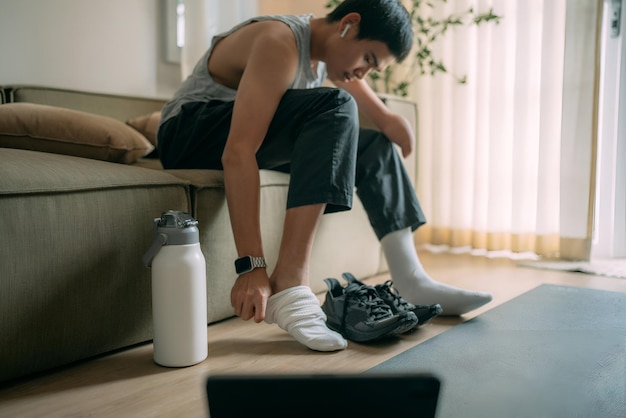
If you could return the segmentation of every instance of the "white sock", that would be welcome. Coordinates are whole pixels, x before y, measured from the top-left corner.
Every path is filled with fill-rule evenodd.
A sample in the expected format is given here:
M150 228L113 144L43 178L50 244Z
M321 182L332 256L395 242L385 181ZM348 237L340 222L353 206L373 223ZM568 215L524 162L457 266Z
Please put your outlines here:
M282 329L286 331L302 344L313 350L320 351L333 351L345 349L348 343L340 334L329 329L326 325L326 314L322 311L319 301L308 286L296 286L282 291L270 297L267 304L265 321L270 324L275 323Z
M381 242L389 267L394 286L402 297L411 303L421 305L440 304L443 310L442 315L461 315L477 308L491 301L493 297L490 293L470 291L443 284L435 281L426 273L418 257L410 227L387 234L382 238Z

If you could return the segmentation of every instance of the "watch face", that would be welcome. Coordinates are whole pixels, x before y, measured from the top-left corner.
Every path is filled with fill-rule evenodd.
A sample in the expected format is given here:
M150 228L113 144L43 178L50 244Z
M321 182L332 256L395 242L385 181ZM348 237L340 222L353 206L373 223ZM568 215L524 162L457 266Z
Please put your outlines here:
M241 274L252 270L252 261L250 255L245 257L238 258L235 262L236 273Z

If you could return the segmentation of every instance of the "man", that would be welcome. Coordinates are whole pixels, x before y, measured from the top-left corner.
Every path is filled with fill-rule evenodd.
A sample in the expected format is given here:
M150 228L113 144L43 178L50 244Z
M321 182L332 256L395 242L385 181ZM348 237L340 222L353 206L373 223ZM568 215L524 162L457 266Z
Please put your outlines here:
M276 323L300 342L313 350L332 351L345 348L348 344L341 335L329 329L317 299L309 287L308 266L316 228L323 213L350 209L355 186L386 255L396 287L408 301L418 304L440 303L446 314L461 314L491 301L491 295L454 288L434 281L426 274L417 257L411 232L426 221L393 143L397 144L405 157L413 151L414 135L406 119L389 111L363 79L370 70L379 71L395 60L402 61L410 51L412 43L411 19L399 0L346 0L325 18L306 16L272 16L255 18L215 37L211 46L171 101L164 107L158 135L160 158L165 168L202 168L223 170L229 212L241 270L231 292L231 302L236 314L243 319ZM269 275L264 265L259 217L260 193L259 172L261 168L290 172L290 183L284 229L276 267ZM357 106L377 125L381 132L359 129ZM320 88L326 76L339 88Z

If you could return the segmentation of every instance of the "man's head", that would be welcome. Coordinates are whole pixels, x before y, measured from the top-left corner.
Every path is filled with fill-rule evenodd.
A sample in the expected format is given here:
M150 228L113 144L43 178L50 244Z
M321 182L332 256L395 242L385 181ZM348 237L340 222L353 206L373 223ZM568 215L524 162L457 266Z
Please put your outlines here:
M411 17L399 0L345 0L330 13L326 17L327 22L331 23L340 21L349 14L356 13L360 16L357 39L379 41L385 44L398 62L402 62L410 52L413 41L413 35Z

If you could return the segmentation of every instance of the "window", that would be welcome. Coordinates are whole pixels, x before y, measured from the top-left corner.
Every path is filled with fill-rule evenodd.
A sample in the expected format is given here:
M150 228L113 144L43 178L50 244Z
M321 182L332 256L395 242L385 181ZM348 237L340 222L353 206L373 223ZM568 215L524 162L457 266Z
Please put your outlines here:
M184 45L185 39L185 5L183 0L163 0L164 34L164 60L168 63L179 64L181 61L181 50Z

